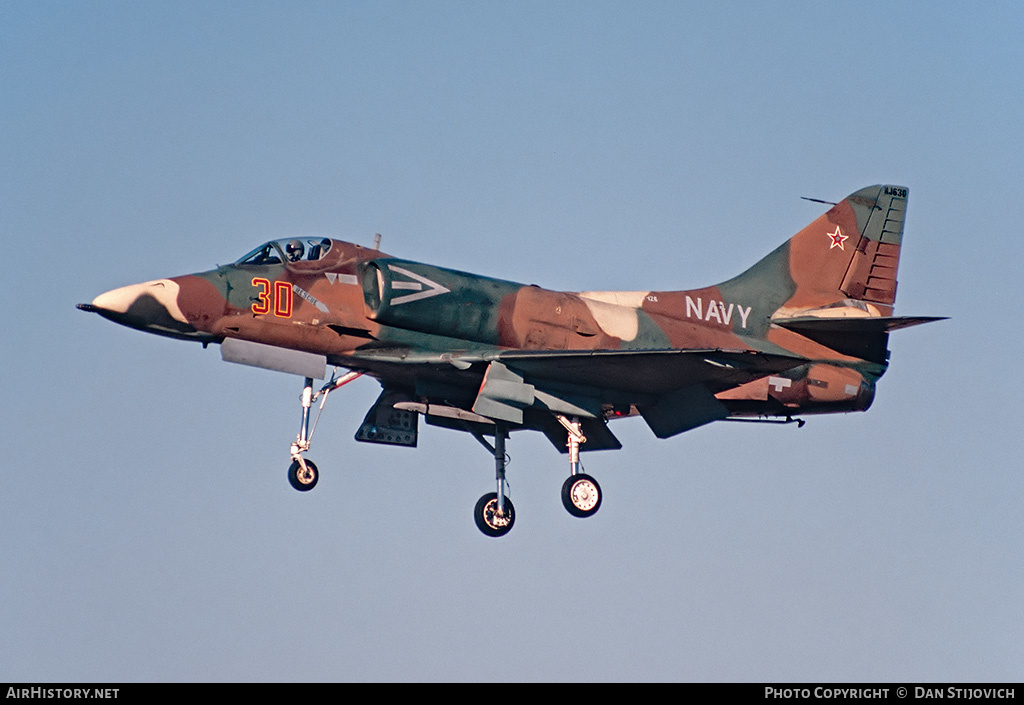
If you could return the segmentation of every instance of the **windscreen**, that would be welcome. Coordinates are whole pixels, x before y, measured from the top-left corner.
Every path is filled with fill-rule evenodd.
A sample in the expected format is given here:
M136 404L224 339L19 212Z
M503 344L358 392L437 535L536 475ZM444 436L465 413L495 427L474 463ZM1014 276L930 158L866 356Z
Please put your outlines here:
M328 238L290 238L268 242L248 253L238 260L235 264L258 266L276 264L284 262L316 261L322 259L332 247L332 241Z

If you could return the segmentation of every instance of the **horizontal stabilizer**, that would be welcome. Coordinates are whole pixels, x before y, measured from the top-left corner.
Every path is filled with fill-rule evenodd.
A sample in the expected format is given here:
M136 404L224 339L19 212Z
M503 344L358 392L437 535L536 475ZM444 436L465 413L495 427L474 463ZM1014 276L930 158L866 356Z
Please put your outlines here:
M811 332L831 332L870 336L940 320L947 320L949 317L838 317L834 318L810 316L772 320L774 324L802 334L806 331Z
M803 316L786 319L778 319L771 321L776 325L792 331L843 354L883 364L886 359L888 332L939 320L946 320L946 317L827 317Z

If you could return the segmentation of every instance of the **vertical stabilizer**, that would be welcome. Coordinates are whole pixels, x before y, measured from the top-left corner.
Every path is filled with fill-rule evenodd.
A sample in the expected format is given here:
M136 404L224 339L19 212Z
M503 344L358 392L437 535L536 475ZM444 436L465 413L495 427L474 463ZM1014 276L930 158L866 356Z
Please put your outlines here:
M744 273L717 286L726 300L749 302L758 309L772 311L771 317L799 315L815 309L842 308L856 315L891 315L896 293L896 278L908 192L904 186L876 185L859 190L834 206Z

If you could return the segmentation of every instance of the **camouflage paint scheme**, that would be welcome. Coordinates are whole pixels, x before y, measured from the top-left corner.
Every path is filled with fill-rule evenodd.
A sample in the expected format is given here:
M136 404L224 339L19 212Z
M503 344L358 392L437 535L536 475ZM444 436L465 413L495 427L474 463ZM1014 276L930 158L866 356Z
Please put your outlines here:
M567 436L557 417L580 419L586 439L583 451L621 447L606 424L618 416L641 415L659 438L669 437L714 420L742 417L777 417L867 410L888 363L887 338L891 330L937 319L892 317L908 190L903 186L870 186L850 195L740 275L715 286L681 291L561 292L400 259L349 242L305 237L268 243L233 264L210 271L135 285L102 294L85 308L124 325L167 336L206 343L248 341L321 356L327 363L376 376L384 391L356 436L360 440L415 446L417 412L434 424L492 436L495 423L543 431L563 453Z

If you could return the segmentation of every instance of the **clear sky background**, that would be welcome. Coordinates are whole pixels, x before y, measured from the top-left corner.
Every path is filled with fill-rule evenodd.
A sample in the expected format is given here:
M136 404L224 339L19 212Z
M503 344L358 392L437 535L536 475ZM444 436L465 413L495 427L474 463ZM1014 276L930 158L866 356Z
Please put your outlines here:
M408 680L1017 681L1024 679L1024 585L1021 187L1024 182L1024 10L1015 2L169 2L0 2L0 237L3 242L0 440L0 681ZM583 456L606 495L592 520L569 517L558 499L568 462L540 434L513 434L509 478L518 521L508 537L488 540L473 526L472 505L493 487L493 459L468 435L421 426L419 449L377 447L352 440L379 387L365 378L330 397L310 453L323 473L315 491L300 495L287 484L288 446L298 429L301 379L221 362L218 350L135 332L73 308L116 286L209 269L276 237L316 233L370 245L376 232L396 256L564 290L693 288L724 280L750 265L824 211L801 196L835 201L876 182L910 187L897 314L953 317L891 336L892 364L869 413L811 418L805 428L719 423L661 442L636 418L613 424L624 450Z

